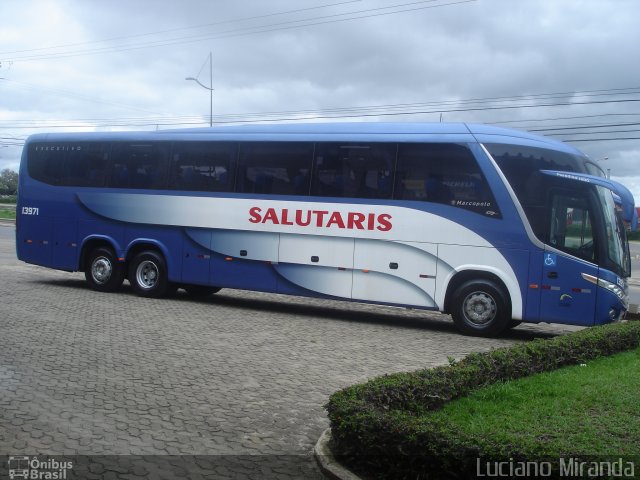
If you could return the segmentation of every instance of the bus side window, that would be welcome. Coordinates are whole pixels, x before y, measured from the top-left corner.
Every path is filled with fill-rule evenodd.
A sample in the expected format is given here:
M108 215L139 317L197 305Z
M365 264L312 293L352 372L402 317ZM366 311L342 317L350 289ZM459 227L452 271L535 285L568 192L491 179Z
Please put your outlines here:
M160 142L156 143L134 144L114 144L113 151L113 158L110 182L110 187L121 188L146 189L161 189L166 187L166 183L168 166L167 167L170 146L170 142Z
M67 151L62 170L61 185L88 187L103 187L105 183L108 166L109 152L109 143L87 143L85 144L75 145L73 149Z
M425 201L453 206L500 219L499 210L490 188L473 155L466 146L457 144L403 144L399 145L394 199Z
M262 142L241 143L240 150L238 172L236 187L236 192L247 193L285 195L308 195L309 191L310 172L313 153L313 144L305 142L276 143Z
M314 196L333 197L388 199L391 198L393 183L393 172L397 148L395 144L377 143L350 143L346 144L332 143L318 143L316 147L313 180L311 191Z
M169 189L196 191L227 192L232 190L233 186L237 145L233 143L207 142L190 142L185 144L177 142L174 147L170 170Z
M558 249L588 261L594 262L596 254L591 216L588 202L586 198L574 192L553 192L551 206L551 216L547 243Z
M37 180L51 185L89 187L103 187L108 166L109 148L109 143L78 143L70 144L66 142L59 144L49 144L45 145L35 144L29 146L28 167L29 176Z
M29 176L35 180L52 185L58 185L60 180L61 172L61 166L64 159L64 151L56 150L48 145L33 144L29 146L28 165L27 164Z

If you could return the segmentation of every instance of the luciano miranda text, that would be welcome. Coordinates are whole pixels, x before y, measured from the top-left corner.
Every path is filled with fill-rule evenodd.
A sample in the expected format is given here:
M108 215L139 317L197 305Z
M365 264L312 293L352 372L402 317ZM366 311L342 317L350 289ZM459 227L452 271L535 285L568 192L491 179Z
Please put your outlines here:
M555 474L564 477L591 477L634 478L635 472L634 462L626 461L621 458L611 461L585 461L578 458L560 458L556 464L558 469L554 472L554 462L546 461L517 461L511 458L507 461L483 461L478 457L476 464L476 477L508 477L512 478L523 477L550 477Z

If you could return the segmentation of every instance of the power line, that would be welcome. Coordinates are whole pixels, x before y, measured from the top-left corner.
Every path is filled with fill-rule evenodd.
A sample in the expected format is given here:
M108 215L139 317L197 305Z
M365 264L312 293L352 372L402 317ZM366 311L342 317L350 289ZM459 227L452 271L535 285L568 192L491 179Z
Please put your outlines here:
M561 141L567 143L590 142L594 142L617 141L640 140L640 137L617 137L613 138L602 138L580 139L565 139Z
M298 110L228 114L214 116L216 123L263 123L272 122L373 117L478 111L486 111L582 105L639 103L640 86L623 88L565 92L560 92L498 97L489 97L431 102L404 103L355 107L341 107L316 110ZM15 120L3 128L24 130L87 127L135 127L184 126L201 125L204 121L202 116L175 116L165 115L156 117L133 117L114 119L89 119L63 120ZM640 126L640 122L608 122L576 125L537 126L528 130L532 132L543 132L549 136L574 138L564 139L565 142L594 142L636 140L640 139L628 134L639 133L640 129L619 129L619 128ZM618 114L605 113L598 115L567 116L541 119L517 120L506 120L492 124L567 120L613 116L640 116L632 113ZM20 146L25 137L0 137L0 145ZM573 100L552 101L568 98ZM593 138L583 138L589 134ZM586 99L580 101L574 99Z
M165 40L159 40L129 45L113 46L56 53L29 55L14 57L6 60L17 61L42 60L66 58L79 56L92 55L114 52L121 52L134 50L200 42L206 40L213 40L266 33L301 28L389 15L475 2L477 0L460 0L432 5L424 5L417 7L415 5L435 2L444 0L421 0L421 1L336 14L308 18L258 26L240 28L214 33L196 35ZM382 10L395 9L397 10L388 12L368 13Z
M159 114L159 113L133 106L114 102L110 102L101 100L91 97L84 96L79 94L63 90L47 88L26 82L15 81L4 77L2 80L31 90L51 92L58 95L81 100L92 103L114 106L131 110L135 110L146 113Z
M610 117L629 116L633 116L640 117L640 113L601 113L603 114L583 115L578 116L558 117L547 118L529 119L507 120L501 120L493 122L496 124L503 124L503 125L515 123L520 124L528 122L549 122L553 121L566 120L585 119L589 118Z
M327 4L317 6L274 13L240 18L205 24L163 30L116 37L86 42L82 42L67 44L55 45L47 47L4 52L1 52L0 55L9 55L19 53L27 53L51 50L110 42L120 40L152 36L181 31L214 27L215 26L252 20L285 15L293 13L297 13L353 3L361 2L363 0L350 0L337 3Z
M422 102L364 106L358 107L342 107L313 110L286 110L246 113L232 113L213 116L217 123L298 120L304 119L345 118L399 115L407 115L490 110L563 106L634 102L640 101L635 95L640 94L640 87L628 87L627 88L607 89L567 92L545 93L515 96L475 98L471 99L434 102ZM162 115L155 117L120 117L116 120L112 119L86 119L66 120L80 122L99 123L105 126L144 126L160 124L188 124L201 123L201 116L178 116ZM12 121L13 126L31 126L35 123L44 127L50 127L46 123L57 121L36 120L20 120ZM589 98L592 100L547 102L551 100L568 97L577 98ZM563 128L560 126L543 129L536 127L529 130L533 131L545 131ZM535 103L536 100L545 100L545 103ZM502 122L492 122L497 125Z
M536 132L549 132L551 131L566 135L573 134L583 134L579 132L570 132L562 133L561 130L578 130L582 129L605 128L611 128L629 126L639 126L640 122L633 122L631 123L603 124L580 125L578 126L568 126L552 127L533 129L529 129L529 131Z

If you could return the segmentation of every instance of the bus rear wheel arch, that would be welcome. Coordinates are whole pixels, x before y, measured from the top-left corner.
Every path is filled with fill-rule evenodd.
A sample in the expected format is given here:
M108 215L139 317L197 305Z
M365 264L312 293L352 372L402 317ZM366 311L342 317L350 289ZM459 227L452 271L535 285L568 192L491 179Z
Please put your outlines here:
M110 247L104 246L100 246L90 250L86 259L84 266L85 278L89 286L94 290L102 292L113 292L118 290L122 284L125 276L125 268L116 256L114 251Z
M143 250L133 256L129 263L128 274L128 279L133 291L140 296L154 298L159 298L165 296L170 290L171 285L168 280L168 272L166 262L161 254L154 250Z
M486 337L497 336L509 327L512 321L511 316L511 306L508 294L500 282L487 278L478 278L476 279L469 279L456 286L450 298L448 309L452 316L456 328L461 332L467 335L482 336Z

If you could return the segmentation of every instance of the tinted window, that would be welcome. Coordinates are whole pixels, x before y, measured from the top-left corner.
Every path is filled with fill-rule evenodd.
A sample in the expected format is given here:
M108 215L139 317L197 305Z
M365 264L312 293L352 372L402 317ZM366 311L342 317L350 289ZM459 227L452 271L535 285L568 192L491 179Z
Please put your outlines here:
M35 179L53 185L95 187L104 186L106 173L108 168L109 150L109 143L85 143L65 144L36 144L29 147L28 171L30 176Z
M484 145L495 160L514 190L522 205L541 204L546 201L546 191L542 187L545 183L545 176L538 171L543 170L554 170L587 173L582 159L573 155L552 150L514 145L492 144Z
M313 143L279 143L257 142L241 144L236 187L236 192L267 194L294 195L308 195L311 163L313 155Z
M554 194L552 199L550 223L548 228L549 237L545 239L547 243L561 250L588 261L596 261L596 251L594 247L594 239L591 216L587 199L576 192L562 192Z
M393 171L397 146L393 144L363 143L317 143L316 148L312 188L312 195L323 196L348 197L384 199L392 198Z
M593 162L587 161L586 163L585 161L585 166L586 170L590 175L599 176L603 178L607 178L607 175L601 167Z
M499 211L491 191L473 155L466 146L451 144L401 144L399 147L394 198L408 200L420 200L450 205L495 217L499 217Z
M113 145L112 166L110 181L110 186L117 188L152 189L165 188L167 183L167 163L169 155L170 143L149 143L131 144L117 143Z
M195 191L210 191L225 192L233 190L235 166L235 161L237 146L233 143L207 142L195 142L191 143L176 143L173 150L169 184L172 189Z
M85 144L73 150L67 151L61 181L62 185L101 187L105 185L106 175L108 169L109 151L109 145L102 143L95 143L93 144Z
M546 205L551 178L539 172L541 170L555 170L586 173L586 169L582 158L569 154L552 150L515 145L495 144L484 144L498 165L511 186L519 201L536 236L545 242L547 215Z
M48 144L33 144L29 146L28 172L30 177L36 180L46 183L55 185L59 184L60 172L64 160L65 152L59 145L56 146Z

